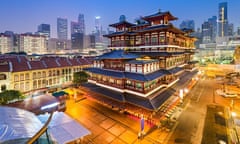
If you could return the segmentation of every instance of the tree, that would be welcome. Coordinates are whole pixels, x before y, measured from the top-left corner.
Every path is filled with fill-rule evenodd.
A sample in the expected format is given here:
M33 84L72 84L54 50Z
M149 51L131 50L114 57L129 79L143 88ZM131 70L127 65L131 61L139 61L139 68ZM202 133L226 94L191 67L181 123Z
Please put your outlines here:
M6 90L0 93L0 104L6 104L12 101L17 100L19 100L25 97L23 95L20 91L16 90Z
M75 72L73 76L73 83L77 86L81 85L82 83L87 82L89 76L85 71L81 71L79 72Z

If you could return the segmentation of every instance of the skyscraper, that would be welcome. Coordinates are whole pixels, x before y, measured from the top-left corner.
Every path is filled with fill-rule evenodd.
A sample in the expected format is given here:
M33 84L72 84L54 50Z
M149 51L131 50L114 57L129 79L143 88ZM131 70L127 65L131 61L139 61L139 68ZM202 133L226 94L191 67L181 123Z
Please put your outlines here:
M59 39L67 39L68 37L67 32L68 34L68 24L67 19L63 18L57 18L57 34Z
M227 2L222 2L224 3L219 3L219 8L218 15L219 13L218 22L218 36L220 37L227 36L228 34L228 19L227 15L228 17L227 10Z
M83 33L80 27L80 24L77 22L71 21L71 35L75 33Z
M95 37L95 42L97 43L101 43L102 41L102 28L100 22L101 17L100 16L96 16L95 19L95 29L94 33Z
M228 24L228 36L233 36L234 34L234 27L233 23L229 23L231 24Z
M216 41L217 31L217 17L216 16L212 16L212 17L208 19L208 21L211 26L211 41L214 42Z
M38 27L38 33L40 33L48 37L49 39L50 35L50 24L40 24Z
M84 15L83 14L79 14L78 19L79 26L80 30L81 33L85 33L85 26Z

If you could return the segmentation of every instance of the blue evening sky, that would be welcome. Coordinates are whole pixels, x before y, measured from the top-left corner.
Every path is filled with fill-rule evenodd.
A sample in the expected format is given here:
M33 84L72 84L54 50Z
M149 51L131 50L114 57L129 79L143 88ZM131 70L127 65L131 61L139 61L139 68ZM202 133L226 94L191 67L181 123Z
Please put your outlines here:
M91 33L94 28L94 20L95 16L101 16L101 23L105 31L108 25L119 21L119 17L122 14L126 16L128 21L133 22L136 17L149 15L155 13L160 9L163 11L169 11L175 16L179 18L178 20L174 22L175 26L179 27L179 24L184 20L191 19L195 21L195 28L201 27L201 24L209 18L213 16L218 16L218 4L221 2L228 2L228 18L230 23L234 23L235 28L236 27L240 26L240 0L170 0L0 0L0 33L6 30L10 30L18 33L33 32L37 32L37 26L42 23L46 23L51 25L51 36L56 38L56 25L57 17L63 17L68 19L69 30L70 32L70 21L77 21L78 13L83 13L85 17L85 21L87 33Z

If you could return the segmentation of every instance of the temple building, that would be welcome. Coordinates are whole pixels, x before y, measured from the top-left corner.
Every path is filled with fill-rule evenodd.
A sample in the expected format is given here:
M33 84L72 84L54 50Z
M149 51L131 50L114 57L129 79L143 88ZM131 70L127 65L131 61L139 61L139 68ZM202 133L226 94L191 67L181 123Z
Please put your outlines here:
M179 80L180 74L185 71L195 71L197 62L193 60L195 48L193 43L197 40L189 35L191 31L185 29L181 30L173 26L172 21L178 19L169 12L162 12L160 11L155 14L143 17L139 20L137 24L131 23L125 20L109 25L117 30L113 33L104 36L109 38L111 42L109 46L109 52L95 58L93 65L93 67L84 69L90 74L89 82L102 88L110 89L112 91L119 93L118 98L115 94L105 95L122 102L132 103L148 109L157 109L164 100L160 100L162 96L160 94L156 96L156 94L164 88L170 87ZM158 102L151 101L153 100Z

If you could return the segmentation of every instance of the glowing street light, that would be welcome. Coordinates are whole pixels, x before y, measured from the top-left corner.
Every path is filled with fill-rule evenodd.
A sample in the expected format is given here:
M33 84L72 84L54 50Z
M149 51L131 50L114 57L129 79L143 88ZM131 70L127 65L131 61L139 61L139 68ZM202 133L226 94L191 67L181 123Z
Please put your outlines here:
M179 94L181 104L182 102L183 104L183 89L180 89Z

